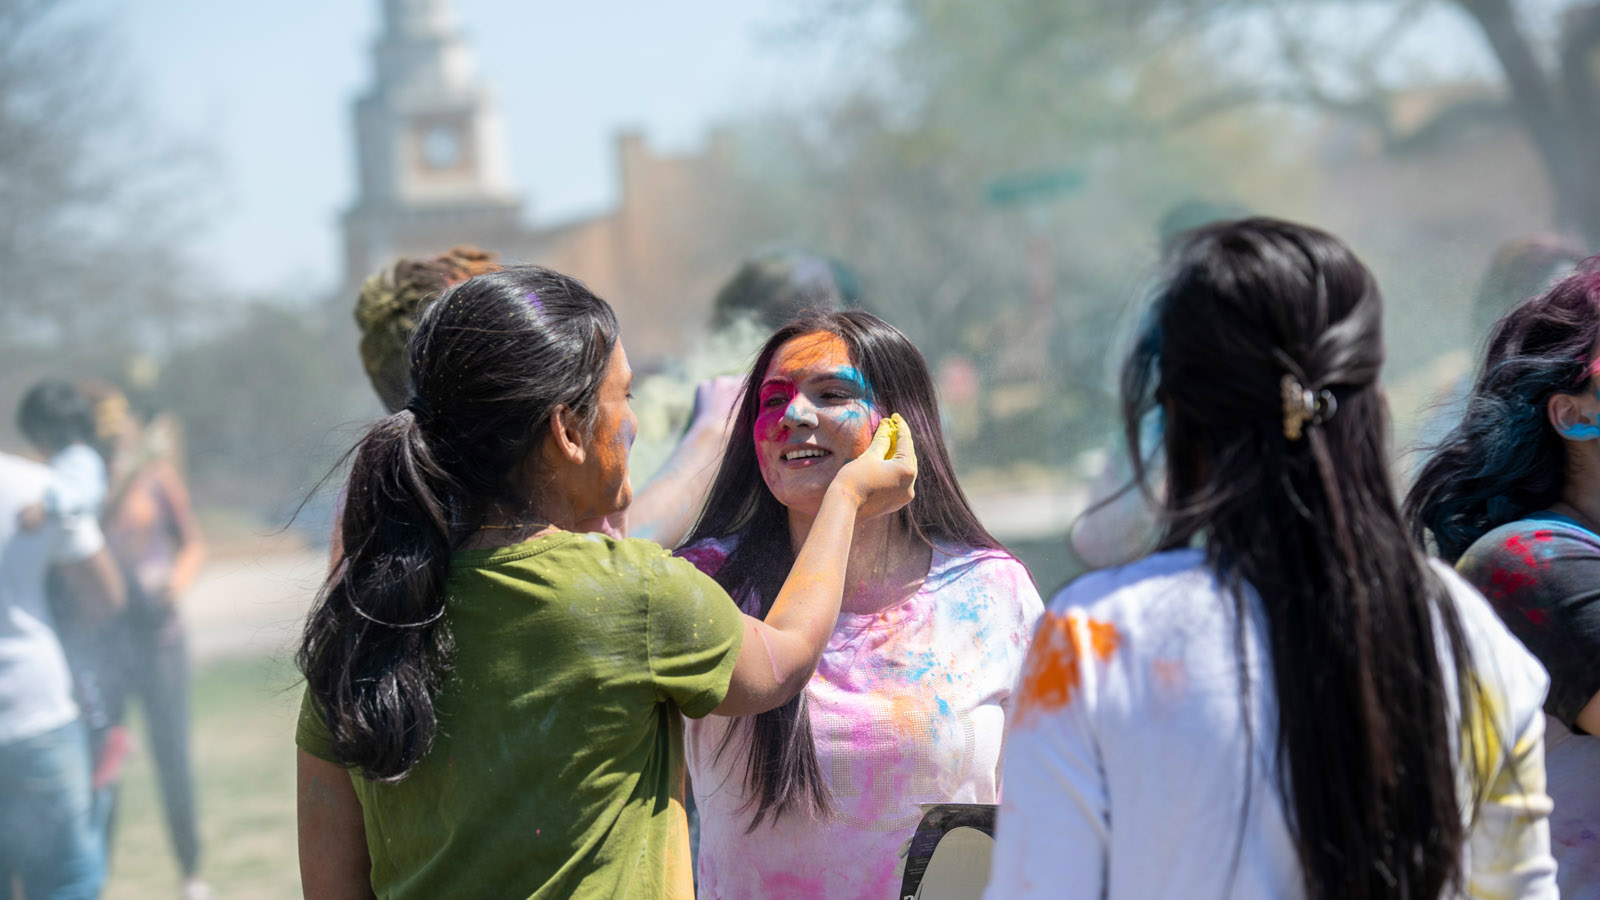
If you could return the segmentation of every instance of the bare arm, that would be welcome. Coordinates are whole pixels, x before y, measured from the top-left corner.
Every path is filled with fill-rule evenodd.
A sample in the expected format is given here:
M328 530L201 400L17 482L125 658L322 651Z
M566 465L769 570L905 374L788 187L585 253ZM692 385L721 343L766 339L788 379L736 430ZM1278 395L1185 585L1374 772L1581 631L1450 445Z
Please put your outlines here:
M367 847L362 809L347 770L333 763L322 760L302 750L297 750L297 804L299 859L303 896L309 900L364 900L374 897L370 881L371 862Z
M101 619L121 609L125 603L125 586L119 570L108 549L103 546L90 557L78 561L57 564L56 569L66 584L73 601L78 607L77 612L90 620Z
M1583 708L1576 717L1576 723L1583 731L1592 736L1600 736L1600 694L1596 694Z
M897 510L911 500L916 474L914 445L903 419L897 415L882 424L865 453L842 468L828 489L814 523L790 573L764 621L745 616L745 638L739 652L727 696L712 712L724 716L751 715L777 707L802 690L818 663L835 626L843 594L844 576L856 522ZM899 429L894 454L886 459L893 430Z
M176 470L169 465L162 464L152 473L163 493L171 513L173 534L178 544L177 554L173 564L168 589L174 598L182 594L193 582L205 557L205 547L187 490Z
M725 376L704 381L697 386L694 410L690 427L663 466L637 494L627 511L623 529L627 536L651 540L669 549L677 546L687 534L704 502L718 468L732 418L732 406L738 397L741 380Z

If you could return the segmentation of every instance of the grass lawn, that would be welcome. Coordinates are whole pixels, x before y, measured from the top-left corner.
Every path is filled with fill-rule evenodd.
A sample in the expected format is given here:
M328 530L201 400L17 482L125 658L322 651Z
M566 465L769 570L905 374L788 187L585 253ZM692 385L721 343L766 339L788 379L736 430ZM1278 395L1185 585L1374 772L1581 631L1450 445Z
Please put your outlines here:
M221 900L300 897L294 814L294 729L299 700L297 674L285 658L214 662L196 669L193 699L193 747L197 771L202 839L202 872ZM165 828L154 767L145 740L143 723L136 706L132 722L137 748L124 775L111 873L104 896L109 900L138 900L179 897L180 877Z

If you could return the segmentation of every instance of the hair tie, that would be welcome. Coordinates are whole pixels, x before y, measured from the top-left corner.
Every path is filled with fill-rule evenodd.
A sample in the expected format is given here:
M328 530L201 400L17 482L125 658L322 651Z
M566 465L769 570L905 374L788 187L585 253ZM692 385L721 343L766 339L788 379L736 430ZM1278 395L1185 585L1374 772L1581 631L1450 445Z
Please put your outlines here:
M433 417L431 411L426 404L419 396L413 395L405 404L404 409L411 412L419 426L426 427L431 423Z
M432 615L427 618L417 622L403 623L392 622L377 618L364 611L355 601L353 597L348 600L352 609L362 618L372 623L382 626L401 630L408 629L423 628L440 620L446 611L442 602L439 609Z
M1300 440L1305 424L1320 424L1330 418L1336 413L1338 406L1335 396L1326 388L1315 393L1304 386L1291 374L1285 373L1280 380L1284 436L1291 441Z

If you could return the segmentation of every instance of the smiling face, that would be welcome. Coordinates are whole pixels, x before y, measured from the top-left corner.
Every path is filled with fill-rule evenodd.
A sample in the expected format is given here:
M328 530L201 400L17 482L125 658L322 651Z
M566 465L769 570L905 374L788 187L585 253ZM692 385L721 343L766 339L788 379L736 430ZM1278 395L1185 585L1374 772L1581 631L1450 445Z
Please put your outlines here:
M819 332L798 336L782 345L763 374L758 393L758 411L753 436L756 455L764 480L776 499L793 512L816 515L827 487L842 466L865 450L882 416L872 403L870 387L855 366L844 341L832 333Z

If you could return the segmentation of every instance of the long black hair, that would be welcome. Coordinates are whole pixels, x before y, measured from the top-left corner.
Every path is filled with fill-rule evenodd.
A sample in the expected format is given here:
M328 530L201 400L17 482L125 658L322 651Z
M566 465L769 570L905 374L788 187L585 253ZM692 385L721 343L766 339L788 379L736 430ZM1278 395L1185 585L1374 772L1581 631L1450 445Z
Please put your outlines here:
M1492 328L1482 368L1470 393L1462 421L1433 449L1406 498L1406 511L1415 538L1422 543L1430 534L1441 557L1455 562L1479 537L1497 527L1543 509L1560 499L1566 476L1567 455L1565 441L1548 421L1546 407L1552 395L1577 392L1588 383L1595 346L1600 339L1600 256L1586 261L1577 272L1506 313Z
M1162 550L1203 544L1208 561L1231 591L1242 695L1248 691L1244 639L1249 584L1265 614L1279 725L1276 746L1281 793L1310 898L1438 897L1446 886L1461 882L1463 833L1452 752L1451 695L1434 638L1437 620L1448 643L1462 711L1474 711L1469 650L1457 614L1406 533L1391 487L1386 458L1386 408L1376 382L1384 358L1380 297L1372 276L1346 246L1328 234L1292 223L1256 217L1199 229L1182 245L1123 375L1124 423L1136 471L1143 475L1139 422L1157 404L1163 409L1167 478Z
M570 407L581 423L593 423L597 394L619 335L612 309L576 280L539 267L518 267L472 278L451 288L425 310L410 344L410 378L416 394L404 408L375 424L356 446L342 523L345 556L328 578L307 621L296 660L342 762L372 779L401 780L428 753L437 729L433 702L449 671L453 647L443 593L452 553L479 526L492 503L527 504L530 486L513 484L513 473L541 443L557 405Z
M928 544L1005 551L980 523L958 485L941 430L934 387L924 357L904 334L874 315L858 310L805 314L780 327L763 346L746 381L729 441L699 520L684 545L707 539L732 539L735 546L715 578L750 615L765 618L795 562L786 510L763 483L753 438L762 378L781 347L797 337L824 332L841 338L868 386L870 402L883 414L901 413L917 440L918 489L912 503L897 513L899 527ZM737 734L747 734L745 784L755 813L748 828L753 831L769 815L776 817L797 810L824 816L831 811L802 692L775 710L753 716L728 731L717 753L727 751Z

